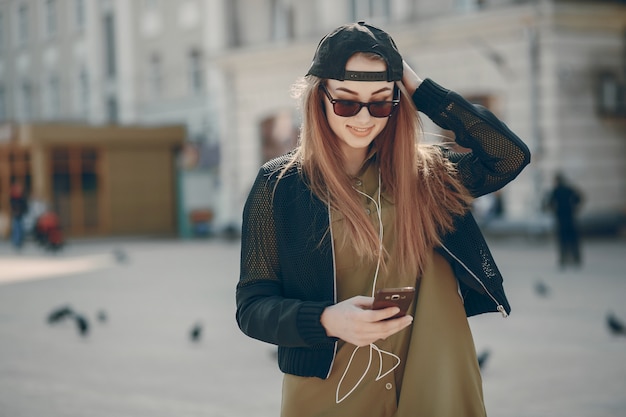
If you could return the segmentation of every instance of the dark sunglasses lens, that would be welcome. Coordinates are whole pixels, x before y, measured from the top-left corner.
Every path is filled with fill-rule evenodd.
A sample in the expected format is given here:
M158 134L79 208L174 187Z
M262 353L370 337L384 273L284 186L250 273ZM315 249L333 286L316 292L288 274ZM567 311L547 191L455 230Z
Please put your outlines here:
M344 100L338 100L333 104L334 112L338 115L342 117L350 117L356 115L359 111L361 107L360 103L354 101Z
M379 118L386 117L390 115L392 111L394 106L391 102L379 102L377 103L371 103L369 106L369 111L371 116Z

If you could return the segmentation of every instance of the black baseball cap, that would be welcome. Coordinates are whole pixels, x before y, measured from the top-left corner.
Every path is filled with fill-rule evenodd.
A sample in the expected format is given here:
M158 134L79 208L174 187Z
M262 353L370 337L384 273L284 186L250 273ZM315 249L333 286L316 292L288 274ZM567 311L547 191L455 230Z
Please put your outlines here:
M367 24L362 21L341 26L325 36L320 42L315 53L312 64L307 73L325 79L364 81L398 81L402 79L403 69L403 60L392 37L381 29ZM349 58L357 52L370 52L379 55L386 61L387 70L380 72L361 72L347 71L345 67Z

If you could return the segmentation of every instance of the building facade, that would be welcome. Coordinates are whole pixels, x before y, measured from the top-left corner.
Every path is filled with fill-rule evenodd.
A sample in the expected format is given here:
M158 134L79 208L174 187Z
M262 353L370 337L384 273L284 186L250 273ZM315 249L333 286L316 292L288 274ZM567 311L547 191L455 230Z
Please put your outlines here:
M532 232L545 230L549 226L550 218L542 209L542 201L555 173L560 170L586 194L583 216L599 221L624 215L626 207L626 124L624 103L626 6L621 1L437 1L364 1L308 2L296 0L270 3L283 5L287 29L278 40L269 28L256 23L258 33L241 35L249 44L225 52L218 61L227 77L228 101L223 106L235 110L225 114L222 135L230 139L223 143L228 160L239 161L237 166L223 167L224 180L233 191L229 205L232 212L238 213L259 166L265 158L263 128L268 120L292 110L294 105L289 93L291 83L306 72L317 43L323 34L342 23L363 19L385 28L392 34L402 53L422 77L428 77L480 104L486 105L528 144L533 154L531 165L502 192L506 221ZM249 31L259 15L250 4L259 2L238 0L239 11L251 10L248 19L242 18L241 25ZM427 139L443 133L425 119Z
M542 227L541 199L556 171L561 169L587 196L584 214L594 216L624 212L626 205L626 125L625 118L626 6L620 1L497 0L179 0L0 0L0 122L80 121L95 125L140 125L185 124L186 139L179 163L180 212L179 227L183 235L189 235L189 213L199 210L210 211L216 228L239 224L245 197L261 163L296 145L299 119L289 88L306 72L319 39L336 25L364 19L391 32L402 53L422 77L429 77L477 102L487 106L527 142L533 153L532 164L502 192L507 220ZM434 140L443 133L425 119L426 140Z

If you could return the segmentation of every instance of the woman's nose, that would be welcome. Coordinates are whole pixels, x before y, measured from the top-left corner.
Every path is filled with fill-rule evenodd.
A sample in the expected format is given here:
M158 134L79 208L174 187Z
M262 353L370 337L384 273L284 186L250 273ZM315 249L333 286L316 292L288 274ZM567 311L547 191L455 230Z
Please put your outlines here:
M365 106L363 106L360 110L355 116L358 120L368 120L372 117L371 116L369 112L369 108Z

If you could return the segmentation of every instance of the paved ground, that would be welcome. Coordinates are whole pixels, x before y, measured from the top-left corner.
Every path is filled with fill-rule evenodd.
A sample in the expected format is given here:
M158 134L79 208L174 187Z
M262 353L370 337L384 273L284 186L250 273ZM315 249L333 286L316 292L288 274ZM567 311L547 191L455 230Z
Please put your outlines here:
M158 417L162 416L193 417L275 417L279 412L281 376L272 359L274 348L241 335L234 322L234 291L238 270L239 244L216 241L136 240L76 241L58 255L44 254L32 245L16 256L6 242L0 243L0 417ZM626 337L614 337L605 328L605 315L610 309L626 321L626 241L592 241L585 244L585 267L581 270L559 271L554 265L553 245L546 241L492 240L492 249L506 278L506 285L514 314L505 320L495 313L470 319L478 351L491 350L483 376L488 415L499 417L622 417L626 415ZM68 304L91 321L88 337L81 337L71 321L48 326L46 317L53 308ZM187 335L195 322L201 322L204 330L200 342L192 343ZM538 297L532 288L540 279L552 289L548 297ZM126 262L120 262L115 250L126 253ZM107 321L97 321L99 311L106 311Z

